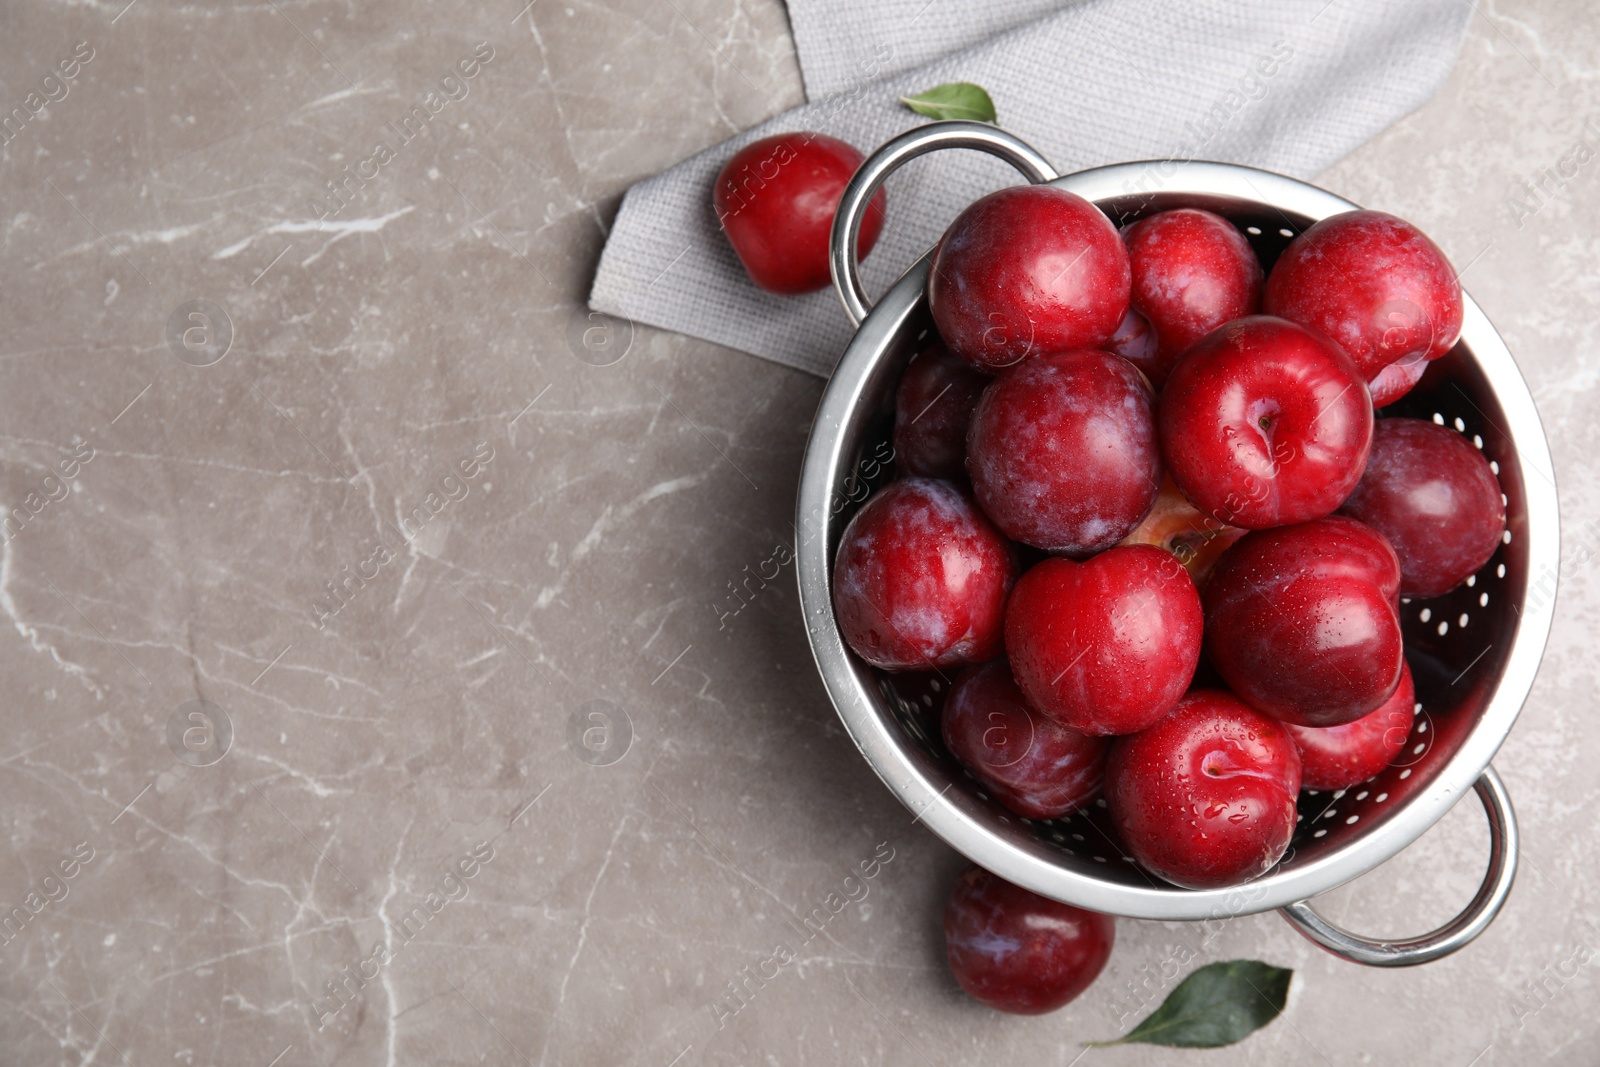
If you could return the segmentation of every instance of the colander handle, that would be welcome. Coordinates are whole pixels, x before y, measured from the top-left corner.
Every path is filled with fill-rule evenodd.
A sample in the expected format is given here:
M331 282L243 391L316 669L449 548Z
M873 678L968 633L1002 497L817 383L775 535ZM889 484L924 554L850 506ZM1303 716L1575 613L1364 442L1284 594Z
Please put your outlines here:
M1278 910L1299 932L1333 954L1347 960L1372 966L1395 967L1421 964L1449 955L1471 942L1489 926L1509 896L1517 867L1518 833L1512 803L1501 779L1491 766L1486 768L1473 786L1485 808L1490 832L1490 859L1483 883L1465 910L1444 926L1419 937L1394 941L1379 941L1361 937L1333 925L1313 910L1308 901L1294 902Z
M1006 160L1034 183L1050 182L1059 176L1049 162L1035 149L1010 133L984 123L962 120L948 120L925 124L888 141L863 162L847 184L834 218L830 241L830 265L833 282L848 316L858 327L872 308L860 278L858 258L859 234L866 207L885 180L903 164L916 157L941 148L966 148L980 150Z

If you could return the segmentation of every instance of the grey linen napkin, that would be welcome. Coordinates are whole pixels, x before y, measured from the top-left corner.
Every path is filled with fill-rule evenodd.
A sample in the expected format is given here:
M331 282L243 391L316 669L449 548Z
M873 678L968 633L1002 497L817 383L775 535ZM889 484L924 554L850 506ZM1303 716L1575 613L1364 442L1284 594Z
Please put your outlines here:
M789 15L810 101L629 189L605 246L590 299L593 309L716 342L816 374L829 374L853 331L832 289L800 297L768 295L749 281L720 231L711 204L712 183L724 162L746 142L778 132L813 129L850 141L865 153L921 120L897 100L949 81L974 81L991 91L1002 127L1035 145L1062 173L1114 162L1173 157L1243 162L1303 178L1314 175L1427 99L1444 80L1457 54L1472 0L1001 0L985 3L968 0L789 0ZM951 150L914 162L887 182L888 223L862 271L869 292L878 293L935 241L961 208L986 192L1022 180L1005 163L978 153Z

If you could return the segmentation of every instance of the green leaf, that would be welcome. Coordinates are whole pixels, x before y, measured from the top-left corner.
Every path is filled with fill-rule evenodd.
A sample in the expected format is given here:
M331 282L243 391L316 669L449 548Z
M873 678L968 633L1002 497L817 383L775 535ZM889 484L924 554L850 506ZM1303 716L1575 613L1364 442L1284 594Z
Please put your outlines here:
M987 91L974 83L956 82L941 85L914 96L899 98L903 103L916 113L937 119L965 119L991 123L997 123L995 106Z
M1155 1011L1119 1040L1085 1043L1096 1047L1135 1043L1194 1048L1213 1048L1233 1044L1274 1020L1284 1008L1293 971L1252 960L1234 960L1209 964L1189 974Z

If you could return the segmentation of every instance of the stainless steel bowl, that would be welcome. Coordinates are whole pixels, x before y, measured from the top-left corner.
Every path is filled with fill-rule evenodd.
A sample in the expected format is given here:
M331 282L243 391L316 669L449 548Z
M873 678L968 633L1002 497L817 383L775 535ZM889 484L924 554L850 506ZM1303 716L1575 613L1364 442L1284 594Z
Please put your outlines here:
M1118 224L1168 207L1201 206L1222 214L1246 231L1267 268L1291 238L1317 220L1359 206L1307 183L1249 167L1198 161L1153 161L1108 166L1059 177L1035 150L1002 130L973 122L925 124L887 143L864 163L845 192L833 231L834 280L847 312L858 326L822 398L806 451L798 502L798 580L813 653L828 692L854 742L888 787L938 836L983 868L1054 899L1110 914L1158 920L1208 920L1277 909L1308 937L1345 958L1376 965L1413 965L1454 952L1486 928L1509 894L1516 865L1516 827L1508 796L1490 764L1530 692L1551 623L1559 546L1557 497L1546 439L1529 390L1501 338L1469 296L1460 344L1432 366L1417 389L1385 412L1432 418L1467 435L1495 465L1507 502L1508 539L1469 584L1435 601L1402 603L1403 625L1420 706L1413 735L1394 766L1352 790L1302 797L1301 820L1289 852L1269 873L1238 888L1200 891L1175 888L1143 872L1112 843L1103 810L1093 808L1063 820L1033 821L1012 814L993 800L943 751L936 715L945 680L890 675L871 668L845 648L834 617L830 580L839 534L868 490L889 476L884 464L899 373L932 330L924 295L931 252L913 265L873 307L862 290L854 252L864 206L886 177L907 160L940 147L975 148L1007 159L1033 182L1050 182L1094 201ZM1317 914L1306 901L1372 869L1417 839L1473 787L1484 803L1491 831L1491 853L1484 882L1470 905L1452 922L1422 937L1384 942L1338 930Z

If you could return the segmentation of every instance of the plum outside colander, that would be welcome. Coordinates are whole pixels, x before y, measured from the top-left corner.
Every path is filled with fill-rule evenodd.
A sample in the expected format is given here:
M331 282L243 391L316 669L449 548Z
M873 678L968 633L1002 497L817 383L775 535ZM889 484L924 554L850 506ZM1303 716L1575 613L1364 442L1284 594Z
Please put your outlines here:
M1102 801L1065 819L1042 821L1018 817L993 800L944 750L936 717L951 675L891 675L866 665L844 646L834 615L830 579L840 534L866 493L890 476L885 464L900 371L933 334L924 294L932 251L913 264L873 307L863 290L855 255L866 203L889 175L910 159L942 147L977 149L1007 160L1033 182L1048 182L1094 201L1118 226L1169 207L1198 206L1227 217L1246 233L1268 271L1289 240L1319 219L1360 206L1310 184L1255 168L1210 162L1165 160L1110 165L1060 177L1036 150L1001 129L973 122L934 122L887 142L862 164L843 194L832 234L832 278L856 329L821 399L804 458L798 501L799 528L810 532L797 547L797 577L812 651L830 697L856 746L888 787L934 833L975 863L1017 884L1062 902L1113 915L1156 920L1214 920L1276 909L1308 938L1343 958L1380 967L1418 964L1455 952L1487 928L1509 895L1516 869L1517 831L1509 796L1490 763L1529 695L1551 624L1559 554L1558 503L1547 442L1529 390L1504 343L1474 301L1464 294L1464 324L1459 344L1432 365L1418 386L1382 414L1428 418L1461 432L1492 462L1506 499L1507 533L1492 559L1462 587L1431 601L1402 601L1401 619L1419 707L1406 746L1388 770L1349 790L1301 796L1299 822L1288 852L1270 872L1237 888L1205 890L1175 888L1140 870L1115 842ZM1409 939L1376 940L1341 930L1317 914L1307 901L1375 868L1432 827L1470 789L1476 789L1488 817L1491 853L1484 881L1465 911L1436 931Z

